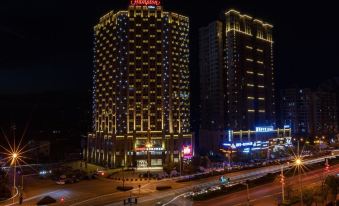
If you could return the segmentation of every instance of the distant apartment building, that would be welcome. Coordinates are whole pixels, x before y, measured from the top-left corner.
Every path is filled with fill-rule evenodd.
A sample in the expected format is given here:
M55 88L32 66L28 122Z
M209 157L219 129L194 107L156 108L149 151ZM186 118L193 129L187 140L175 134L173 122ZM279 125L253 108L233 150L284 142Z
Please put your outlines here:
M292 131L292 135L301 135L310 134L313 129L312 112L313 114L312 103L312 93L311 89L304 89L292 88L290 89L286 89L282 91L281 96L281 112L282 120L281 122L285 125L289 125Z
M292 134L296 136L305 136L329 135L338 133L338 124L337 109L336 94L331 92L323 91L316 91L312 92L311 89L290 88L282 91L281 104L281 122L286 125L290 126L292 130Z
M224 130L226 126L226 105L225 90L226 86L225 81L226 75L225 77L224 60L223 62L224 52L223 23L220 21L214 21L207 26L199 29L199 60L200 76L201 118L201 125L203 129L214 130Z
M338 132L338 122L337 109L336 94L334 93L322 91L318 91L313 93L313 111L314 131L314 135L326 135L337 134Z
M199 57L201 101L201 109L200 113L201 119L199 138L200 145L207 147L209 149L214 150L220 146L226 136L226 130L246 130L255 129L257 125L264 126L275 126L275 98L274 81L272 25L234 10L229 10L224 12L220 20L214 21L205 27L200 28L199 33Z

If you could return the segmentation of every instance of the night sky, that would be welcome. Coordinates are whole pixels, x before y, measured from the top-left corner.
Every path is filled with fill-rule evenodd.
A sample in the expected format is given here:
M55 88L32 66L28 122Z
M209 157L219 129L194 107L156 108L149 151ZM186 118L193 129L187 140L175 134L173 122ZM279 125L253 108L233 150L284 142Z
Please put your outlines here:
M129 0L98 0L94 1L38 0L31 1L23 0L4 0L0 4L0 94L29 93L48 91L82 91L90 89L93 57L92 53L93 41L92 28L101 16L110 10L126 9ZM277 1L219 0L200 1L194 0L167 0L163 2L165 10L175 11L189 16L191 20L191 67L193 82L193 88L197 86L198 69L197 62L197 32L198 28L217 18L220 12L225 9L234 8L274 24L275 58L276 77L279 88L297 84L301 86L316 87L318 83L331 77L339 75L339 44L336 9L334 1L326 1L313 3L313 1Z
M90 94L93 54L93 27L98 21L101 16L112 10L127 9L129 0L90 0L83 1L67 0L2 0L0 4L0 95L29 95L33 93L66 92L70 93L75 92ZM274 25L274 56L277 85L278 89L298 85L302 87L316 88L318 84L329 78L339 75L339 45L337 8L334 1L294 1L288 0L282 1L268 0L207 0L165 0L163 4L164 10L177 12L190 17L191 25L191 67L193 104L193 113L198 107L199 94L198 80L197 33L199 28L218 18L220 12L230 8L233 8L268 22Z

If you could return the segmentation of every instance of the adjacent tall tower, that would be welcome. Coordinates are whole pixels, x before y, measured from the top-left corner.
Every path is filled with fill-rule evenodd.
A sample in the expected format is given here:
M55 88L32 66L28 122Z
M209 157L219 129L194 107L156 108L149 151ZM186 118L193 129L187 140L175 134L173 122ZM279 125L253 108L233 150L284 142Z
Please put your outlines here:
M234 10L230 10L225 13L225 61L227 93L226 98L228 122L228 127L237 130L245 130L252 129L257 125L275 125L275 102L274 79L273 52L272 25L244 14Z
M228 130L254 130L256 126L275 126L276 122L275 113L275 100L274 81L272 25L234 10L228 10L222 14L222 18L209 24L199 30L199 57L200 79L201 101L201 122L199 136L202 147L206 146L208 149L215 150L219 148L225 137Z
M132 0L127 10L115 12L112 11L102 17L99 22L94 28L94 61L93 90L93 133L89 134L87 159L93 162L113 167L123 166L146 167L161 166L169 162L179 162L184 148L187 153L189 147L192 152L192 136L190 132L189 71L189 18L176 13L163 11L159 0Z

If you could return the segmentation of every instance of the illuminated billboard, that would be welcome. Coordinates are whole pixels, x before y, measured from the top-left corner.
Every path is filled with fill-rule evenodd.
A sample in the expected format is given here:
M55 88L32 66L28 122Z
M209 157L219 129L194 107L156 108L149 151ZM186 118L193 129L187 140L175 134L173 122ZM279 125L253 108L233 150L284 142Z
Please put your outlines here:
M256 127L255 130L257 132L273 132L274 130L273 126L268 126L266 127Z
M131 5L134 6L160 6L160 0L131 0Z
M192 158L193 153L192 148L192 146L190 145L186 146L183 146L182 150L183 158L187 159Z

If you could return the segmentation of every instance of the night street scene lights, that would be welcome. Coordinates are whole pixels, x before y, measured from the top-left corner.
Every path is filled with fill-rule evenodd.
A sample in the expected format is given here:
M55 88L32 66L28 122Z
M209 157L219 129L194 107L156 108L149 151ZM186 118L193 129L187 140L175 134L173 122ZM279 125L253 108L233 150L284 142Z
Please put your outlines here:
M301 158L297 158L295 161L295 165L299 167L301 164L302 166L302 162Z
M26 162L25 159L29 159L27 153L37 149L37 147L32 148L28 148L28 144L23 144L23 139L27 131L27 126L25 129L22 135L18 144L16 144L16 140L15 133L16 127L13 125L11 129L13 130L13 136L11 136L11 137L13 141L12 144L9 140L9 135L8 137L2 129L2 137L6 140L7 144L7 146L1 145L0 143L0 150L1 148L0 154L4 155L4 158L2 160L6 163L3 165L9 165L9 168L13 168L13 190L12 195L13 203L14 203L16 195L20 194L20 198L22 198L22 192L23 186L21 185L21 190L18 190L17 185L16 176L17 178L17 167L22 168L22 166L27 166L34 170L29 163ZM23 178L24 174L21 174L22 179ZM22 182L21 184L23 184L23 180Z
M302 175L301 177L302 173L301 175L302 170L301 172L303 165L304 167L303 162L303 161L300 155L298 155L295 159L294 161L296 168L298 172L299 181L300 197L301 206L303 206L303 200L302 185Z

